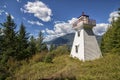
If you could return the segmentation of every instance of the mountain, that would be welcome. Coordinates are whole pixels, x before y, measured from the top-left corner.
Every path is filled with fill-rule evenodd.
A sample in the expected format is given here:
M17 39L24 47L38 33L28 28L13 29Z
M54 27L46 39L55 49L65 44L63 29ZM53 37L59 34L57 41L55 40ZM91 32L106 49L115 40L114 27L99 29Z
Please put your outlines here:
M73 41L74 37L75 34L73 33L69 33L71 34L67 34L63 36L59 37L48 42L46 43L49 44L53 44L57 46L66 44L67 45L71 46Z
M47 42L46 43L50 45L53 44L57 46L61 45L65 45L65 44L69 46L70 47L72 47L72 44L74 39L75 33L69 33L71 34L67 34L63 36L57 38ZM96 38L100 46L102 36L97 36L96 34Z

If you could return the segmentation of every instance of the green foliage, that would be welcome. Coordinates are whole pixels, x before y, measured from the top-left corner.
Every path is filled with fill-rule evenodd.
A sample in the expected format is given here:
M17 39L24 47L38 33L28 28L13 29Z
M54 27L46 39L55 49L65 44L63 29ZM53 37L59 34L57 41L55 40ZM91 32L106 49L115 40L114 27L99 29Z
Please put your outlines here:
M50 51L49 49L50 52L54 50L55 49L55 45L51 44L50 47Z
M3 40L2 29L0 27L0 61L2 57L2 51L3 43L2 45Z
M7 76L8 78L9 74L10 73L8 73L6 65L0 63L0 80L5 80Z
M40 30L39 35L36 41L37 52L46 51L47 51L47 47L46 43L43 42L44 37L42 32Z
M28 45L28 34L26 33L25 26L24 27L23 22L20 27L19 34L18 32L17 39L17 46L16 51L17 49L16 58L17 60L21 60L27 58L29 56L28 47L29 43Z
M53 50L47 54L45 58L45 62L50 63L51 63L53 59L57 56L59 56L69 54L69 51L67 46L65 44L64 46L60 46L58 47L54 50Z
M16 49L16 32L14 31L16 27L16 26L10 15L8 15L7 18L6 22L5 22L1 24L3 27L3 34L4 32L2 43L2 48L1 49L3 57L2 58L2 62L4 63L8 61L9 57L10 56L11 56L15 57Z
M30 64L31 63L44 62L45 58L47 53L45 52L40 52L42 53L38 53L34 54L30 60Z
M36 45L34 37L33 36L30 38L29 47L29 52L31 56L35 54L36 52Z
M90 61L82 62L76 59L71 58L69 55L62 55L54 57L53 61L52 59L52 64L50 63L46 63L42 62L32 63L26 64L22 66L18 69L16 69L15 73L14 77L15 76L17 80L24 80L22 79L29 80L40 80L44 79L49 80L80 80L119 80L120 78L120 61L120 56L116 54L106 54L103 58L92 61Z
M25 27L23 23L20 25L20 29L17 33L17 31L15 31L16 27L16 25L12 19L10 15L8 15L6 21L3 23L1 23L2 27L1 29L0 27L0 80L6 80L4 79L12 80L13 76L14 73L13 73L15 69L21 65L23 65L22 60L24 63L24 59L26 63L28 59L36 54L37 51L41 52L43 51L47 51L47 47L45 43L43 41L44 37L43 39L43 34L40 32L38 40L36 41L33 36L32 36L29 41L28 38L29 40L29 36L27 32L26 31ZM45 57L45 53L44 56L42 53L42 57L40 54L40 56L36 56L32 59L35 60L32 62L37 62L42 60L43 62L43 57ZM37 49L36 47L37 45Z
M120 18L119 16L117 20L114 20L113 18L113 20L110 27L109 27L108 31L104 34L101 42L102 42L101 45L101 49L103 53L108 53L112 51L112 52L116 53L118 51L119 53L120 49Z
M49 53L50 54L47 54L44 61L47 63L52 63L52 61L54 57L54 55Z
M65 45L61 46L60 46L56 48L56 49L51 52L53 54L56 56L64 55L65 54L69 54L69 51L67 46Z

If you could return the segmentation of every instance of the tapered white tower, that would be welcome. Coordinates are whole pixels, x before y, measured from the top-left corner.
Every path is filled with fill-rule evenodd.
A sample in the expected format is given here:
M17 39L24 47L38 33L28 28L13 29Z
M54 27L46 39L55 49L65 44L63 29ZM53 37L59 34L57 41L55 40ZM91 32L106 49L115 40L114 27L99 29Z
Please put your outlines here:
M84 11L82 14L78 19L73 25L73 29L77 30L76 31L72 47L71 52L70 56L71 54L71 56L79 59L80 60L84 61L93 60L101 57L102 56L98 43L94 34L92 30L92 28L96 25L96 21L91 19L89 19L89 16L84 14Z

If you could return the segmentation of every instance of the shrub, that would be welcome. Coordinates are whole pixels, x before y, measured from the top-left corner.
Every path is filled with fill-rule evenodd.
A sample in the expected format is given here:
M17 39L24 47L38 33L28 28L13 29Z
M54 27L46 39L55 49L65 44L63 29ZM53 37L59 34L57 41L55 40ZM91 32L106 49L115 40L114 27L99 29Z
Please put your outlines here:
M51 63L54 57L61 56L59 55L69 54L69 51L67 46L65 45L63 46L59 46L57 49L53 50L47 54L44 61L48 63Z
M0 80L5 80L9 75L9 73L8 73L6 65L4 65L0 63Z
M56 55L55 56L65 55L63 54L69 54L69 51L67 46L65 45L57 47L57 49L56 49L49 53Z
M40 62L44 61L45 57L47 53L43 52L39 53L37 53L31 57L33 58L29 60L31 61L29 62Z
M52 63L52 59L54 58L53 54L48 53L46 56L44 61L47 63Z

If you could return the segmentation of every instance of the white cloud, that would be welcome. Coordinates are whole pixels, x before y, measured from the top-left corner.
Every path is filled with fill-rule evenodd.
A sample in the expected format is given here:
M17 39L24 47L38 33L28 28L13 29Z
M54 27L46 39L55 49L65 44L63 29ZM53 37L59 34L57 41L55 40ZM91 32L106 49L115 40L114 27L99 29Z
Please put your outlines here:
M19 9L21 10L19 11L24 12L24 9L22 8Z
M47 7L48 6L44 4L44 3L40 1L37 1L33 2L28 2L25 6L24 4L24 9L21 8L20 10L26 13L30 13L34 14L34 16L42 20L43 21L47 22L51 20L52 13L51 9Z
M1 16L3 12L4 14L4 10L0 10L0 14Z
M49 35L46 36L45 41L49 41L58 37L62 36L66 34L76 32L72 29L72 25L75 20L77 20L77 18L71 18L73 19L66 21L68 22L59 21L55 21L54 29L53 30L47 29L44 31Z
M26 18L24 17L21 18L24 20L26 20Z
M54 21L54 24L63 23L65 21Z
M69 33L75 32L74 31L72 28L72 24L78 19L76 18L71 18L73 19L66 21L68 22L60 21L55 21L54 29L52 30L46 29L45 32L49 35L46 36L45 41L49 41L56 38L66 34ZM93 27L93 31L95 35L100 35L100 36L104 34L108 29L110 25L109 23L101 23L97 23L95 27ZM108 20L110 21L108 22L111 22L113 17L114 17L115 21L116 20L118 16L119 16L117 11L113 11L115 12L110 13L110 16Z
M76 18L72 18L72 19L67 21L67 22L60 21L56 21L54 27L54 29L52 30L46 29L45 32L49 35L46 36L45 41L49 41L58 37L62 36L66 34L75 32L72 28L72 24L78 19ZM109 24L107 23L98 23L100 24L96 24L96 25L93 29L93 31L95 35L103 35L107 30L109 26Z
M3 13L7 16L9 15L9 13L4 11L5 10L0 10L0 15L4 14ZM14 19L14 17L15 16L11 15L11 18Z
M113 17L115 21L116 19L117 21L117 19L119 16L118 11L115 11L110 13L108 21L111 22L112 22Z
M33 36L35 35L31 33L31 34L28 35Z
M5 5L2 7L7 8L7 6Z
M114 11L110 13L109 16L109 20L108 18L109 23L101 23L97 24L96 27L93 28L94 33L97 35L102 35L106 32L110 25L109 22L110 24L114 18L114 21L115 19L116 21L119 16L118 11Z
M47 27L46 32L50 35L54 35L56 33L52 30L49 30Z
M109 24L107 23L100 23L95 25L97 26L95 27L93 27L93 31L95 35L100 35L100 36L104 34L107 30L109 26Z
M43 26L43 24L38 21L32 21L28 20L28 24L29 23L33 25Z
M20 2L20 0L17 0L17 2Z
M78 20L77 18L73 18L70 20L67 21L71 24L72 24Z
M42 33L45 33L45 30L41 30Z

